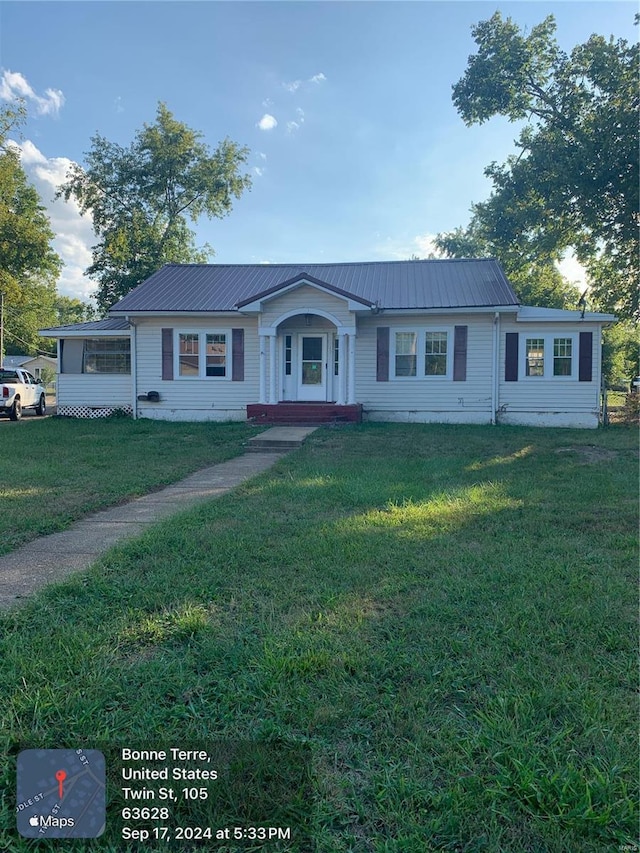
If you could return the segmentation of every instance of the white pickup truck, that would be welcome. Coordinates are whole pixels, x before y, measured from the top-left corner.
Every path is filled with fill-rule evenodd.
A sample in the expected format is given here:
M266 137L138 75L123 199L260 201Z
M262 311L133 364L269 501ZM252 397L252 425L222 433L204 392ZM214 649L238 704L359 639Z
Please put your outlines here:
M7 414L11 420L17 421L21 418L23 410L27 408L34 408L37 415L44 415L46 411L46 403L45 388L29 372L19 368L2 368L0 370L0 414Z

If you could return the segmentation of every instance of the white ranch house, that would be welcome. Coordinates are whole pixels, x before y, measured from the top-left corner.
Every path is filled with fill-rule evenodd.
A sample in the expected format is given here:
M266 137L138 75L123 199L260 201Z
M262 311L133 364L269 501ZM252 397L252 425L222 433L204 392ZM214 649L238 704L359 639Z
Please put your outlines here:
M137 417L177 420L243 420L248 417L269 422L336 420L515 424L596 428L599 420L602 327L616 320L612 315L521 306L497 261L462 259L332 264L215 265L166 265L112 307L108 319L43 330L40 334L58 339L58 414L97 417L122 408Z

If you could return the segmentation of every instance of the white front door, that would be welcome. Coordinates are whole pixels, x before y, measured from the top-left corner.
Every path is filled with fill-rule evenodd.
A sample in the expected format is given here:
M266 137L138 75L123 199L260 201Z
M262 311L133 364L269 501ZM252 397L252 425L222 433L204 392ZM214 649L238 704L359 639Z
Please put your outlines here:
M327 397L327 334L299 334L298 339L297 378L297 399L301 401L326 401Z

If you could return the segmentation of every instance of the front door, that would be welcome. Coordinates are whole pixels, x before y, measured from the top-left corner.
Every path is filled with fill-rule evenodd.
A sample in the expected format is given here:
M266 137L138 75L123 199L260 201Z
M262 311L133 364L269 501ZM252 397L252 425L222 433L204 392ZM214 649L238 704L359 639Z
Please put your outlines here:
M326 401L327 397L327 334L300 334L298 344L298 377L297 398L301 401Z

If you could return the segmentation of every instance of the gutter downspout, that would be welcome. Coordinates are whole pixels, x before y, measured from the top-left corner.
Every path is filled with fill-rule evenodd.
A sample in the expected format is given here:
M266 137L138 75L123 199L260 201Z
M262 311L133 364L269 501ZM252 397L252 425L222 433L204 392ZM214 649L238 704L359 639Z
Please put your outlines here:
M500 317L499 312L495 312L493 322L493 337L492 370L491 416L491 424L494 425L497 423L497 414L499 402L498 364L499 360L499 345Z
M137 418L137 348L136 323L128 315L125 318L132 328L131 343L131 362L132 384L132 416L135 421Z

